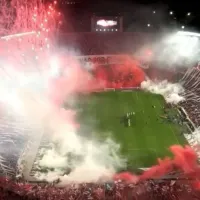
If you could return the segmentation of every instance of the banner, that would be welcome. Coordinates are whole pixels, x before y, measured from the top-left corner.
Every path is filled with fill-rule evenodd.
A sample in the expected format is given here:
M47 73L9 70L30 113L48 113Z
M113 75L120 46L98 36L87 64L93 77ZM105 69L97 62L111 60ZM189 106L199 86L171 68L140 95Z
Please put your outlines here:
M148 69L149 68L149 64L141 61L136 58L132 57L128 55L92 55L90 56L76 56L76 57L81 64L86 68L88 69L92 68L93 65L101 65L118 64L125 64L128 60L132 60L138 62L139 66L144 69Z
M86 65L91 64L103 65L110 64L124 64L127 59L130 56L126 55L94 55L92 56L77 56L78 61L84 65L85 63Z

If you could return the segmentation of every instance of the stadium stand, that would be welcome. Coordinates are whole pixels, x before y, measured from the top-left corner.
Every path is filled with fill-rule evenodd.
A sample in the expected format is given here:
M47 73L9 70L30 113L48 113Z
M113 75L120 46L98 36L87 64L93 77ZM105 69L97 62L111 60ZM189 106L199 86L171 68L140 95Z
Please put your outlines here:
M147 200L178 199L196 199L200 198L200 191L194 191L190 186L189 180L181 180L173 179L162 182L162 180L150 180L136 184L128 184L121 182L115 182L115 184L83 184L78 187L72 184L64 188L59 188L49 184L39 184L29 185L28 183L21 181L15 182L11 180L1 179L0 182L0 199L37 199L46 200L63 199L67 200L80 199L93 199L100 200L107 199L105 200L114 199L119 200L130 199L134 200L138 199ZM138 33L116 33L108 34L110 33L103 34L91 33L73 34L64 34L59 37L60 44L68 47L69 52L74 51L75 55L88 55L111 54L119 54L123 53L131 54L135 53L137 48L149 42L153 36L147 37ZM129 63L125 65L97 66L94 71L96 78L102 81L105 81L106 87L112 87L116 88L125 87L137 87L144 78L144 72L136 66ZM200 125L200 119L197 119L195 115L195 109L200 107L200 105L194 105L193 102L185 102L183 105L196 125ZM170 79L175 73L167 71L163 74L163 70L156 70L155 68L151 68L146 71L151 78L159 77L164 75Z
M183 87L185 88L186 92L186 94L188 94L187 100L181 103L180 105L186 110L189 117L195 125L197 127L199 127L200 125L200 111L199 113L200 107L200 103L199 101L200 97L199 84L200 86L199 77L200 72L197 66L192 68L189 68L182 80Z
M105 32L107 33L76 33L60 34L59 37L59 44L67 50L74 52L77 56L80 55L93 55L114 54L132 54L145 45L152 42L155 38L155 35L138 33L109 33Z
M61 199L70 200L74 199L107 200L119 200L130 199L135 200L139 199L144 200L162 200L179 199L183 200L190 199L199 199L200 195L200 192L191 188L191 180L177 180L173 179L173 180L162 181L150 180L142 182L138 184L126 184L122 182L115 182L115 184L109 184L111 183L103 184L82 184L78 186L76 185L69 185L64 188L59 188L52 185L42 184L29 185L28 183L20 182L13 184L13 182L8 180L0 180L0 199L13 200L21 199L28 200L48 200Z

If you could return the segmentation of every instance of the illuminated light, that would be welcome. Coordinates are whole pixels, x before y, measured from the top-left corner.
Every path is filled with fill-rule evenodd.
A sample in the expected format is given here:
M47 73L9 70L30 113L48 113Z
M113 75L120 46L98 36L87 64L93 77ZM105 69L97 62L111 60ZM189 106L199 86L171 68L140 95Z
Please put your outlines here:
M177 54L175 55L178 56L184 57L190 59L194 56L194 52L198 52L199 46L199 40L200 34L198 33L188 32L184 31L180 31L173 35L168 39L167 38L166 44L172 46L169 48L173 47L173 51Z
M148 50L147 49L145 53L147 56L151 56L153 54L151 50L149 49Z
M101 28L100 31L102 31Z
M155 12L157 11L153 11L153 14L157 13Z
M47 44L47 48L50 48L50 46L51 45Z
M178 30L177 35L189 36L193 36L200 37L200 33L191 32L183 31L179 31Z
M115 29L115 31L118 31L118 29Z
M95 30L98 31L98 29Z
M169 14L172 15L173 15L173 11L170 11Z
M192 14L189 12L188 11L187 16L190 16Z
M36 56L35 59L38 60L38 56Z
M182 29L185 29L185 26L181 26Z
M103 30L106 31L106 29Z
M57 1L54 1L54 4L57 4Z
M109 20L98 20L97 23L97 25L105 27L113 26L117 25L117 21Z
M150 27L151 25L152 24L147 24L147 27Z

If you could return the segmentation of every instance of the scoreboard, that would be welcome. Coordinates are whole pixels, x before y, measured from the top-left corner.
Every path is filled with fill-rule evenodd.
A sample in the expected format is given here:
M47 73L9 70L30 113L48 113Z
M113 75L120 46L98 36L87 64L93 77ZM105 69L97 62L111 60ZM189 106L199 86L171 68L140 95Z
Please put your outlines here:
M94 32L122 32L123 30L123 18L121 17L116 16L114 17L108 17L104 16L100 17L94 16L93 18L92 16L91 23L91 31Z

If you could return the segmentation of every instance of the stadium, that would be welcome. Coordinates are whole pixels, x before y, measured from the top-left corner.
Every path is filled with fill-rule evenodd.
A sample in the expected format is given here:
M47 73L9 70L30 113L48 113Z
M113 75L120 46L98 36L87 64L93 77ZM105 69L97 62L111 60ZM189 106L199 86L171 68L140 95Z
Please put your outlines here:
M122 29L122 19L115 17L104 18L92 18L92 32L59 34L56 38L57 47L49 54L49 44L46 45L47 36L40 33L31 32L21 36L15 35L1 37L1 43L4 49L10 49L17 54L8 58L7 52L2 50L1 87L1 129L0 168L1 172L0 187L8 193L14 192L14 199L75 199L169 199L190 198L191 194L198 198L199 190L194 190L199 188L199 125L200 121L199 106L199 75L198 54L199 34L189 32L171 32L168 37L158 34L124 33ZM34 50L38 47L36 53L29 53L29 44L35 43ZM39 36L45 40L41 48L41 41L36 41ZM30 68L24 68L24 61ZM13 62L17 66L17 70L12 66ZM175 190L176 197L172 194ZM43 52L47 45L47 51Z

